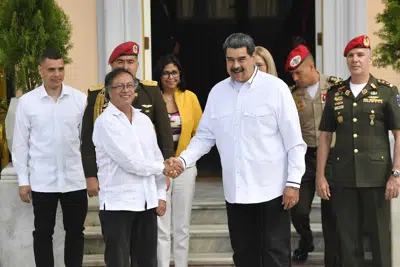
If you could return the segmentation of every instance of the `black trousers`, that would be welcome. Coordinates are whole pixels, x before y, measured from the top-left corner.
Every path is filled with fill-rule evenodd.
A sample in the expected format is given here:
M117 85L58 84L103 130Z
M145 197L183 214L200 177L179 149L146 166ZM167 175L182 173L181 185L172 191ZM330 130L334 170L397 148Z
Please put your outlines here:
M87 189L65 193L50 193L32 192L32 200L34 216L34 221L33 242L35 261L37 267L54 267L53 243L52 238L54 231L58 201L60 201L63 214L63 223L65 232L64 262L66 267L82 267L84 247L84 224L87 213L88 206L87 195Z
M313 236L310 224L310 215L312 207L312 203L315 196L315 190L316 157L316 148L310 148L309 146L305 155L306 169L302 182L299 194L300 195L298 204L291 209L291 217L292 223L297 232L300 236L300 240L298 246L300 248L307 249L313 245ZM321 208L322 226L325 246L324 261L326 267L333 267L340 266L340 256L339 249L340 243L337 231L335 216L332 205L332 200L321 200ZM332 177L332 154L331 152L327 162L325 175L328 180ZM331 194L334 194L334 190L330 186Z
M131 266L148 267L157 267L157 217L155 209L138 212L128 211L116 211L100 210L99 215L105 247L104 259L107 267L127 267Z
M233 251L233 259L236 267L291 267L291 241L290 218L289 211L283 209L282 201L282 197L279 197L266 202L254 204L233 204L226 202L229 232Z
M391 267L391 234L390 227L391 223L390 210L390 202L385 199L385 188L353 188L335 187L335 194L333 198L333 204L337 218L338 231L340 235L341 247L342 267L361 267L365 266L364 258L363 239L363 223L365 223L368 231L368 236L370 237L373 260L372 266L377 267Z

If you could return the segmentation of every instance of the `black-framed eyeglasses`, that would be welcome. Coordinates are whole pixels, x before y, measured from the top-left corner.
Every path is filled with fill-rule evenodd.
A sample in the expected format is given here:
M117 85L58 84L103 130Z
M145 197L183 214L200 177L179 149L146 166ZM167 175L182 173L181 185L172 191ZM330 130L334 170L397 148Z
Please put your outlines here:
M180 73L179 71L174 71L168 72L170 71L164 71L163 73L162 71L161 77L165 79L169 78L171 76L172 78L176 78L179 77Z
M121 91L125 89L128 90L133 90L137 88L138 84L138 82L133 82L135 83L130 83L124 84L122 83L114 85L111 86L112 89L116 89L117 91Z

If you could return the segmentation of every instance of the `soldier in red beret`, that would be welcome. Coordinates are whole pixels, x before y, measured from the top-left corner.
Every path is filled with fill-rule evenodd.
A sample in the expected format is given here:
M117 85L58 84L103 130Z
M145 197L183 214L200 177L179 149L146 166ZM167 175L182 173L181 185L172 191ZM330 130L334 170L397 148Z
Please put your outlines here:
M167 113L166 106L156 81L139 80L136 78L137 87L135 91L135 97L132 105L148 116L153 123L156 131L158 144L162 152L165 160L173 155L174 148L169 118ZM93 128L94 122L97 118L107 106L109 100L103 84L99 84L88 89L87 106L83 117L82 128L82 139L81 150L83 167L87 181L88 193L90 197L98 195L99 187L97 176L97 168L95 150L92 139ZM139 64L138 60L139 50L139 45L134 42L124 42L116 47L111 54L108 61L112 69L121 68L126 68L135 78ZM160 212L166 201L160 200Z
M298 110L303 138L307 145L307 150L305 158L306 166L306 171L302 179L300 193L299 203L291 209L291 217L293 225L300 236L298 247L294 252L292 258L294 262L303 262L307 260L309 252L314 250L312 230L310 226L310 217L311 207L315 194L316 153L318 145L319 133L318 129L326 99L326 95L329 89L342 79L332 76L326 76L319 73L315 66L314 58L306 46L300 45L291 51L288 56L285 69L291 73L292 77L296 84L290 88ZM330 200L322 200L321 205L321 210L323 230L325 245L325 266L330 267L336 267L339 261L337 251L338 251L339 241L337 237L331 202ZM330 178L331 168L331 163L329 160L326 177ZM334 147L334 141L330 146Z
M366 223L366 229L369 233L373 259L372 266L377 267L391 267L390 200L398 197L400 186L400 157L394 157L393 164L391 157L388 130L391 130L395 138L394 155L400 155L400 147L398 143L400 139L400 96L396 87L386 81L376 78L370 74L372 62L369 36L363 35L355 38L349 42L344 50L348 68L351 74L349 78L328 91L325 107L319 128L321 132L317 155L317 194L324 199L329 199L333 187L332 201L337 219L337 227L341 243L341 267L365 267L363 245L363 224ZM328 185L325 178L325 169L334 133L336 133L336 141L333 160L333 177Z

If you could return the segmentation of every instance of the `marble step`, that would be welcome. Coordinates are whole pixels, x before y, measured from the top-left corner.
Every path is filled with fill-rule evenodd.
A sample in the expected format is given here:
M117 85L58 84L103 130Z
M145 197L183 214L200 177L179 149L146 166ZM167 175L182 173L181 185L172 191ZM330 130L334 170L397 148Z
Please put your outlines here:
M227 225L192 225L190 228L190 243L189 252L198 253L223 253L232 252L229 236L229 233ZM95 226L93 227L86 227L85 234L85 254L102 254L104 251L104 244L102 238L100 226ZM322 228L320 223L313 223L312 227L314 239L315 252L324 252L324 244L322 232ZM299 239L299 237L292 226L292 250L296 249Z
M226 206L224 201L195 201L192 206L191 225L218 224L227 224ZM89 202L88 212L85 223L86 226L100 226L100 223L98 215L98 203L97 198L91 198ZM316 198L312 205L312 210L310 215L310 219L311 223L321 223L321 205L320 200Z
M234 267L232 257L232 253L189 253L189 267L195 266L198 267ZM305 263L299 264L293 263L291 267L323 267L324 265L323 259L324 255L320 252L314 252L309 255L308 259ZM106 266L103 259L103 255L99 254L94 254L92 255L85 255L84 258L83 267L104 267ZM369 267L371 263L371 257L370 253L366 253L366 263L365 267ZM171 266L174 266L174 262L172 257L171 262Z

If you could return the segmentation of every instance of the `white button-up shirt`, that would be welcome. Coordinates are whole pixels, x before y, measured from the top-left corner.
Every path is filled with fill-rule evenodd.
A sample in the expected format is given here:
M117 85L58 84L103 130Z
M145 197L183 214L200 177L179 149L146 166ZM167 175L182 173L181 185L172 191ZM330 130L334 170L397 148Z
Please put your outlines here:
M82 119L86 104L87 98L85 94L73 88L63 84L61 94L56 102L48 95L43 85L27 93L20 98L17 106L13 137L12 154L13 165L17 173L20 186L30 185L32 190L38 192L67 192L85 189L86 183L81 160L80 145L80 131Z
M93 137L93 142L95 146L98 169L98 176L100 189L99 194L99 202L101 210L118 210L141 211L148 209L154 208L158 206L158 199L166 200L166 181L165 177L162 173L164 168L164 159L158 146L155 132L152 123L149 118L138 110L132 109L132 124L128 119L126 115L117 108L110 102L107 108L97 119L94 126Z
M282 195L285 186L300 187L301 179L305 171L305 159L306 145L302 138L298 114L295 104L288 87L282 80L271 75L261 72L256 68L250 80L244 83L240 89L236 89L232 79L228 78L218 83L211 91L208 98L204 113L196 132L188 147L180 156L188 167L208 152L216 144L220 155L223 172L223 181L225 197L229 203L259 203L271 200Z

